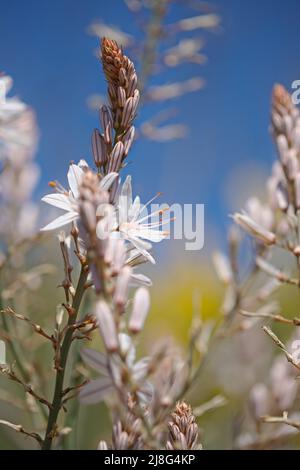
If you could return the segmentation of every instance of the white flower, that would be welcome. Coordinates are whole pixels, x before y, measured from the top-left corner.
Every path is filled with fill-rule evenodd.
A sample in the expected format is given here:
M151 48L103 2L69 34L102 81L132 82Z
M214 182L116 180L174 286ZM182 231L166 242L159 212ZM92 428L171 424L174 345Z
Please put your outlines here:
M101 374L100 378L90 380L80 391L79 396L79 400L84 404L94 404L105 399L115 390L115 386L122 387L122 379L121 375L122 365L118 356L110 355L110 363L108 357L102 353L92 349L86 348L80 352L82 358L86 364L96 371ZM148 372L149 358L145 357L135 363L135 348L130 337L122 332L119 336L120 349L124 357L126 357L126 364L130 371L133 382L139 388L138 395L143 402L148 402L152 395L152 385L146 380Z
M158 229L163 225L170 221L161 222L161 221L150 223L149 220L153 217L158 215L158 212L148 214L144 216L142 215L146 210L148 205L154 200L152 198L147 204L142 205L138 196L133 201L132 194L131 177L128 175L122 187L118 200L118 230L121 237L131 243L139 253L152 262L154 262L153 258L149 253L149 249L151 249L151 244L148 242L161 242L169 233Z
M24 160L31 157L35 149L37 141L37 131L34 113L22 101L15 97L6 97L13 84L11 77L5 75L0 77L0 157L13 160L16 166L20 165Z
M12 87L13 83L11 77L7 76L1 76L0 79L0 118L1 122L5 122L10 120L20 113L26 109L26 105L17 98L13 97L14 98L8 98L6 96Z
M63 215L58 217L53 221L41 229L42 231L53 230L69 224L79 218L78 202L79 194L79 189L85 172L88 168L88 164L84 160L80 160L79 165L71 164L67 176L70 190L66 190L55 182L55 186L57 193L50 194L43 197L42 200L43 201L66 212ZM118 175L117 173L110 173L101 179L99 184L100 188L107 191Z
M255 237L267 245L273 245L276 241L276 237L274 233L266 229L255 221L245 213L235 213L232 217L236 223L242 227L247 233Z

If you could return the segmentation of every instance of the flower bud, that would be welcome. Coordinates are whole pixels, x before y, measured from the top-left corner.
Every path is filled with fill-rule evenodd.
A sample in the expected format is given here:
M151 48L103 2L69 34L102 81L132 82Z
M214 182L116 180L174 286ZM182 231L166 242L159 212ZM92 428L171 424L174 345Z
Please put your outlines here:
M141 287L136 291L133 302L133 306L128 326L130 331L133 333L137 333L141 331L143 327L149 310L150 303L149 292L145 287Z
M239 225L247 232L251 235L257 238L267 245L271 245L275 243L276 239L275 234L267 230L263 227L259 225L252 219L245 214L235 213L233 216L234 221Z
M96 304L95 313L98 323L99 329L103 339L103 341L108 352L113 352L117 351L118 347L118 339L115 322L112 314L109 307L105 301L99 300Z

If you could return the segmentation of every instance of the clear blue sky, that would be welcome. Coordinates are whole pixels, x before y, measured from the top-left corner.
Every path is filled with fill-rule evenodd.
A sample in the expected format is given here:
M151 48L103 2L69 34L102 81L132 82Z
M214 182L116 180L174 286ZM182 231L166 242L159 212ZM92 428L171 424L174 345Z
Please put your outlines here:
M209 60L200 72L207 82L206 90L188 96L180 103L181 117L192 129L187 140L168 144L137 144L131 156L132 163L130 170L136 182L135 188L146 199L160 189L168 202L205 202L208 221L216 224L225 223L229 208L224 198L224 183L234 168L251 159L269 166L274 158L274 150L268 133L270 92L274 82L282 82L289 87L292 81L300 78L300 59L299 55L300 33L299 23L300 5L299 0L215 0L213 4L222 18L223 30L217 34L208 34L206 50ZM132 18L121 0L26 0L1 1L0 32L0 69L13 76L15 81L14 91L36 109L41 133L41 139L38 160L43 172L37 194L46 193L48 180L55 178L64 180L68 162L83 157L90 159L90 133L97 124L97 116L86 107L87 95L104 91L104 83L98 63L93 53L98 41L85 32L92 19L102 18L132 32ZM175 8L171 13L171 18L177 18L178 12Z

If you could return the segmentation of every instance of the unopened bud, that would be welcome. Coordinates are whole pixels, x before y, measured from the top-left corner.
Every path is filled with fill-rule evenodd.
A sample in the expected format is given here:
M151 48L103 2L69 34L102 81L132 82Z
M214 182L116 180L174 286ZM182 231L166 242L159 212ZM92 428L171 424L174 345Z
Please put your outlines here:
M267 245L271 245L275 243L276 239L275 234L267 230L263 227L259 225L252 219L245 214L235 213L233 216L234 221L239 225L247 232L251 235L257 238L263 242Z
M92 134L92 151L94 159L95 165L99 168L104 165L107 161L107 151L103 136L101 135L97 129L94 129L93 133Z
M133 305L128 327L132 333L137 333L141 331L143 327L149 310L150 304L150 299L148 290L144 287L140 287L136 292L133 301Z
M95 313L98 321L99 329L103 339L103 341L108 352L115 352L118 348L118 339L115 322L112 314L109 307L105 301L99 300L96 304Z
M122 310L123 310L128 298L128 291L129 283L131 275L131 268L128 266L124 266L118 276L114 295L114 301L117 306Z

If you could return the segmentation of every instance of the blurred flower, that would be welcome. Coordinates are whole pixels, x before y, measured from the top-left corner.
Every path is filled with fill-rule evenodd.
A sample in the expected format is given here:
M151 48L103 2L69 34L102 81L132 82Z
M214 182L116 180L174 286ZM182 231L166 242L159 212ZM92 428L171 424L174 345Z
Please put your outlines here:
M185 62L191 62L200 64L204 62L206 59L205 55L199 54L199 50L203 48L203 41L198 38L193 39L181 39L177 45L167 50L164 57L164 61L168 66L173 67Z
M111 355L109 357L102 353L92 349L82 349L81 356L85 363L101 375L100 379L93 379L80 390L79 397L80 401L85 404L94 404L104 399L119 387L124 387L122 372L123 367L118 356ZM131 378L138 391L138 394L143 401L149 401L151 393L151 385L145 379L148 373L148 368L149 358L143 358L135 363L135 357L136 353L131 338L127 335L123 333L119 335L119 342L121 354L125 357L125 363L130 372Z
M81 160L78 165L75 164L71 164L68 171L67 177L70 189L67 190L57 183L53 183L57 193L47 195L42 198L42 201L67 212L64 215L60 216L53 221L42 228L41 231L53 230L66 225L78 219L79 217L79 208L78 204L79 194L79 190L85 173L88 167L85 161ZM115 173L110 173L102 178L99 183L99 188L103 190L108 190L118 175Z
M173 26L176 26L183 31L192 31L196 29L203 28L213 28L218 26L220 22L220 17L214 14L208 14L204 15L200 15L188 18L183 19L179 21Z
M133 301L133 305L128 327L131 332L136 334L142 330L149 310L150 304L150 299L148 290L141 286L135 293Z
M226 255L218 251L214 251L212 259L214 264L215 269L220 280L226 285L230 284L233 278L233 275L229 260Z
M267 245L271 245L275 243L276 239L275 234L266 229L246 214L236 213L233 216L234 221L239 225L249 234L264 242Z
M270 373L270 383L272 395L276 403L277 409L280 411L287 411L291 409L295 401L297 395L298 389L298 384L295 378L295 371L293 367L287 361L285 357L279 356L275 360Z
M146 94L146 98L155 101L163 101L173 99L181 96L189 92L193 92L198 90L202 88L204 84L204 80L198 77L194 77L182 82L178 82L157 86L153 86L148 89Z
M39 168L32 160L35 153L38 137L35 115L31 109L24 103L16 97L6 97L12 86L13 82L9 76L4 75L0 77L0 160L4 161L0 177L0 196L2 204L1 213L0 232L7 237L7 243L11 243L31 235L35 232L38 209L30 200L31 196L39 177ZM28 217L25 215L28 210Z
M200 450L202 447L198 442L199 429L192 411L191 406L185 402L181 402L176 405L175 409L171 415L171 419L168 424L169 430L169 439L166 446L167 450Z
M98 21L91 24L88 29L88 33L94 36L98 36L100 38L104 37L108 37L122 45L123 47L127 47L133 40L132 36L120 30L120 28L114 25L108 25L102 21Z

